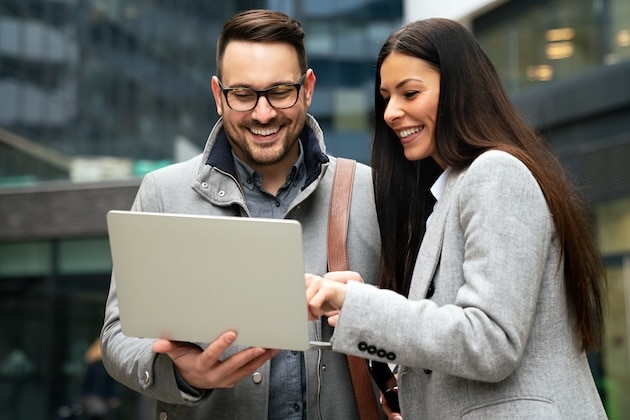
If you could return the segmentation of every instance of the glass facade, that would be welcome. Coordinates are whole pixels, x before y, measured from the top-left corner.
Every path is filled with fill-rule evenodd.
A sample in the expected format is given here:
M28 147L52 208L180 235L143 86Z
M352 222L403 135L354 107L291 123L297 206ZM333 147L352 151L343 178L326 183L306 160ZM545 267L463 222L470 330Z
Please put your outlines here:
M319 79L311 112L322 122L331 152L348 155L364 161L368 159L368 117L372 98L373 60L384 38L401 23L402 1L245 1L211 2L200 0L173 1L163 0L110 1L98 0L1 0L0 5L0 126L13 135L32 143L31 148L43 148L66 158L62 161L28 162L21 149L2 144L0 166L0 182L9 185L48 179L69 178L82 181L89 176L78 158L89 158L90 167L108 165L107 175L120 177L140 175L153 167L147 161L160 165L184 158L182 150L201 148L216 116L209 81L215 69L216 38L226 18L242 8L265 7L284 11L300 19L305 25L310 64Z
M201 150L217 117L209 81L215 70L216 39L225 20L241 9L266 8L284 11L304 23L309 63L318 78L311 111L324 129L329 152L368 162L375 57L384 39L402 23L402 0L241 0L223 1L191 0L0 0L0 212L7 193L26 188L44 189L63 183L70 185L126 179L138 179L147 171L188 157ZM47 230L20 238L1 239L6 232L0 232L0 418L34 420L64 417L78 400L85 365L84 353L100 330L111 268L107 237L79 232L49 234ZM118 390L122 403L115 418L133 419L152 418L151 404L123 388ZM17 193L15 212L28 213L27 204ZM58 223L53 207L44 225ZM11 212L0 224L12 227Z
M515 94L547 82L565 79L604 64L611 64L630 59L630 4L625 0L534 0L510 2L474 19L473 31L491 59L510 93Z
M608 280L608 310L607 325L604 344L603 370L605 377L604 387L608 413L611 420L620 419L627 419L630 414L630 347L629 343L630 335L630 197L626 197L595 204L593 208L598 224L597 236L606 262Z

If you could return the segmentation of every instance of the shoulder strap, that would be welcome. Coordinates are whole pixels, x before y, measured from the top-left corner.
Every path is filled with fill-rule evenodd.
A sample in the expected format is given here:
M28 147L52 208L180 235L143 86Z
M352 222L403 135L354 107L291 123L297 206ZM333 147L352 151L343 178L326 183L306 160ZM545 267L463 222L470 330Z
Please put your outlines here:
M343 271L349 269L349 262L346 245L347 239L347 232L352 188L356 163L354 160L338 158L331 197L329 215L327 252L328 262L328 270L333 271ZM367 366L364 359L353 356L347 356L348 366L360 420L376 420L380 419L379 411Z
M328 252L327 254L329 271L344 271L349 269L349 263L346 246L347 238L347 232L353 182L356 162L350 159L338 158L330 202L328 232Z

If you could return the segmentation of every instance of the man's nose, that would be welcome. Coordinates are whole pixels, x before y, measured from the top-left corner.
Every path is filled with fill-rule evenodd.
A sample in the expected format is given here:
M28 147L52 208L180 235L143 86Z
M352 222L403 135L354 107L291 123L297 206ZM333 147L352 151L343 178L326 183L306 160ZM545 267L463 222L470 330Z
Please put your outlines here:
M252 118L253 118L262 123L266 123L275 117L277 113L276 108L272 107L267 98L261 95L255 107L252 111Z

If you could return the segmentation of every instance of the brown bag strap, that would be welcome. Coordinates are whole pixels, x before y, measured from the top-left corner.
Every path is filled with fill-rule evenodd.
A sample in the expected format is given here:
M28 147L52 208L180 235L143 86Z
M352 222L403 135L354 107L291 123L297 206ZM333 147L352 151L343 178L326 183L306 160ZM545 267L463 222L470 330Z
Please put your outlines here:
M349 269L349 262L346 244L351 195L356 162L350 159L338 158L330 204L328 231L328 271L343 271ZM362 357L347 356L347 360L356 403L360 420L377 420L381 418L367 365Z
M344 271L349 269L349 263L346 244L347 240L347 232L353 182L356 162L354 160L338 158L331 196L329 213L328 236L328 271Z

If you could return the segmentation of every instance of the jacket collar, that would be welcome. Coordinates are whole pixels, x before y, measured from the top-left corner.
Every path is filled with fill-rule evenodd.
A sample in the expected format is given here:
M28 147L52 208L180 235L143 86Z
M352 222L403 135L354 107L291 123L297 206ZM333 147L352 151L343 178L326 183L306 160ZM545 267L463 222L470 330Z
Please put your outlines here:
M428 225L417 256L409 295L409 299L420 299L424 298L438 266L441 256L444 238L445 228L445 223L449 209L453 202L458 189L457 186L462 178L463 170L452 168L447 172L443 190L440 195L439 199L436 203L431 217L431 221Z
M320 165L329 161L329 159L325 152L325 145L322 131L315 119L311 115L307 115L307 121L300 135L300 140L303 146L306 171L306 179L302 189L303 189L317 179L320 173ZM204 150L199 171L206 165L216 168L230 175L236 179L236 170L232 154L232 150L223 127L223 120L219 119L211 131Z

